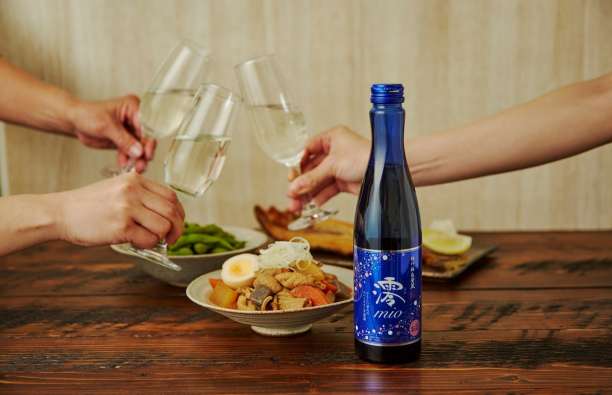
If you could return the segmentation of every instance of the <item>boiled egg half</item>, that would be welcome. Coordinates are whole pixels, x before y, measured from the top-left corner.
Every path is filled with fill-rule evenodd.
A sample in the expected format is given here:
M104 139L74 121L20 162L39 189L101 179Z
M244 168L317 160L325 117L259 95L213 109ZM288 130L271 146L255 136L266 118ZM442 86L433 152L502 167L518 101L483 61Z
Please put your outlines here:
M255 278L255 274L259 267L257 255L252 254L240 254L226 260L223 264L221 274L222 281L228 286L234 289L238 289L238 288L251 285Z

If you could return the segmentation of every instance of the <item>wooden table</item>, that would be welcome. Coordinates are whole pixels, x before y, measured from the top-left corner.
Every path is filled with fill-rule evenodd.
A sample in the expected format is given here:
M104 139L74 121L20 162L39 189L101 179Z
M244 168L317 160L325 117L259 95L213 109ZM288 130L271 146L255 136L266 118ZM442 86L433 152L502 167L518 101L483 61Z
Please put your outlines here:
M82 393L87 391L115 393L153 392L278 393L328 392L349 393L404 393L415 390L439 393L494 392L596 393L612 392L612 231L572 233L516 233L476 234L479 240L500 246L496 253L452 284L424 284L424 350L418 363L390 366L373 365L359 361L353 352L352 313L350 308L314 326L312 332L292 338L263 338L246 327L204 310L186 300L183 290L164 285L141 273L108 248L79 248L60 243L49 243L0 259L0 393Z

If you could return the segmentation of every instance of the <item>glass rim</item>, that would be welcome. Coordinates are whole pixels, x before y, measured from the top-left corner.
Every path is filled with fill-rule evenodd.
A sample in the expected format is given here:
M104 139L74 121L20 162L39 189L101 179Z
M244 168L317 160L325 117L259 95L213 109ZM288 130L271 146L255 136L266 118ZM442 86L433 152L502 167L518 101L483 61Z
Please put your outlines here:
M179 45L181 45L189 48L197 52L205 57L210 57L211 51L196 41L192 39L188 38L181 38L179 41Z
M237 69L252 63L256 63L260 62L265 59L276 59L276 54L274 53L268 53L270 54L266 54L254 57L255 58L250 58L235 65L234 68Z
M225 100L229 100L236 103L242 103L243 101L242 97L237 93L230 89L218 84L206 82L201 84L200 85L197 91L197 96L202 96L203 91L209 88L213 88L214 90L213 95L220 98Z

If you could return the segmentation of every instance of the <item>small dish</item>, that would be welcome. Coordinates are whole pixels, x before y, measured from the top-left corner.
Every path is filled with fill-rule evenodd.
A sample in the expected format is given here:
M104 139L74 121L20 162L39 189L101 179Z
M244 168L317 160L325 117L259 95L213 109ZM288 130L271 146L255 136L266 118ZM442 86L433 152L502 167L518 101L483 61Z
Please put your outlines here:
M234 309L222 308L210 302L209 298L212 291L212 287L209 282L209 278L221 278L221 270L217 270L201 276L191 282L186 291L187 297L193 302L237 322L251 326L252 330L259 334L267 336L289 336L299 334L310 330L314 322L330 316L353 302L353 297L348 299L326 305L288 311L246 311ZM325 272L336 275L339 281L352 288L353 282L353 271L348 269L330 265L324 265L321 269Z
M253 229L222 225L223 229L235 235L237 239L247 242L244 248L226 252L210 254L183 256L170 256L170 260L181 267L181 271L175 271L150 262L136 255L128 250L126 244L111 245L111 248L118 253L128 256L136 265L139 269L155 278L171 285L184 288L193 280L199 276L217 269L220 269L224 261L233 256L243 253L251 252L259 249L265 247L268 241L268 237L263 233Z

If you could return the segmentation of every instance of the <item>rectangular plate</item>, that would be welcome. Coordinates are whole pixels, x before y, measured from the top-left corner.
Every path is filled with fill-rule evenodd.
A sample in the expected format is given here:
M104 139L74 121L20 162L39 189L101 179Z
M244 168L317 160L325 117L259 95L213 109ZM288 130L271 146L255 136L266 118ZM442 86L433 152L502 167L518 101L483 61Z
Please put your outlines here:
M423 265L423 269L422 274L423 278L427 279L444 281L453 279L458 276L480 260L493 252L498 247L490 245L483 245L475 242L470 250L466 254L459 256L455 259L445 262L444 268L437 268L427 265ZM315 252L315 259L322 261L323 263L346 267L353 267L353 261L345 257L323 252Z

